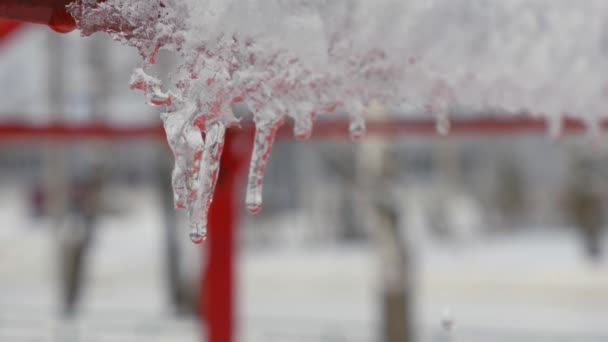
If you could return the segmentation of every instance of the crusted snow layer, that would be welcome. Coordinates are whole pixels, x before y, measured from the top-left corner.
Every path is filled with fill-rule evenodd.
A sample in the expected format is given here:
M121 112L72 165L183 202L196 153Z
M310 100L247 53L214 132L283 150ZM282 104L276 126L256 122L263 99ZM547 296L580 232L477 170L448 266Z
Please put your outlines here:
M193 228L192 239L200 242L206 231L205 220L218 172L225 127L239 123L231 109L233 104L245 101L257 126L248 185L247 205L253 213L260 210L264 167L271 150L275 132L287 115L294 120L296 137L307 138L312 130L312 121L317 113L343 112L349 114L353 139L365 133L364 113L372 102L391 108L407 103L410 107L437 117L439 131L447 131L449 117L454 111L513 113L524 112L556 118L564 114L584 116L591 123L603 115L608 93L608 85L604 75L608 65L608 3L604 0L512 0L506 1L470 0L111 0L98 4L96 0L83 0L70 8L84 35L99 31L108 31L118 40L137 48L144 59L143 67L134 73L132 87L146 92L150 103L168 107L163 117L168 138L177 159L173 180L176 193L176 206L189 210ZM175 51L183 61L172 77L172 84L163 85L147 72L160 48Z

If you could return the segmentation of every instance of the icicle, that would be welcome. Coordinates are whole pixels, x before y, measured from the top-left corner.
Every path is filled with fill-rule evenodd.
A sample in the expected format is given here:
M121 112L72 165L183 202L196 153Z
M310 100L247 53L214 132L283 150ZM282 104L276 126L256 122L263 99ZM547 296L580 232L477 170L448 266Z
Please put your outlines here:
M436 118L436 129L437 133L443 136L447 136L449 133L451 128L451 124L449 115L447 111L443 111L438 112Z
M193 217L193 238L197 241L204 235L208 201L216 179L204 183L215 171L210 151L222 143L223 126L206 127L216 121L226 124L237 121L230 111L220 109L223 104L247 100L255 110L256 133L247 194L248 208L253 212L260 211L263 173L276 130L282 121L281 115L295 104L309 103L320 112L333 112L339 107L349 115L351 139L361 139L366 131L364 118L369 100L376 98L390 106L406 101L412 106L423 107L428 100L428 113L437 115L436 130L444 136L450 132L450 111L461 107L476 113L502 112L567 112L576 115L597 115L605 105L608 86L603 76L608 54L596 37L603 37L608 16L608 1L555 2L553 6L536 6L532 0L518 7L507 1L494 1L491 6L462 6L460 1L436 1L442 5L428 6L425 0L399 1L275 1L255 0L245 1L156 0L80 0L70 5L69 10L84 35L106 30L115 39L136 48L144 59L142 66L133 73L131 87L145 91L149 104L168 106L170 112L164 117L167 136L176 160L173 176L176 207L190 209ZM161 50L176 52L180 64L170 78L177 82L168 87L174 92L163 92L162 81L145 73ZM294 135L301 140L310 136L314 114L308 109L295 113ZM522 36L519 18L539 18L544 27ZM598 137L602 126L589 120L589 134ZM488 13L506 20L498 26L486 17ZM205 144L193 124L198 125L206 135ZM556 120L548 127L552 134L559 130ZM192 122L193 115L206 115L201 122ZM575 19L563 26L564 15ZM272 113L262 110L272 101ZM513 44L495 44L506 39ZM320 104L331 106L322 111Z
M225 131L225 127L223 123L217 121L208 125L204 133L204 147L198 175L198 181L199 185L193 202L188 209L188 215L191 228L190 239L196 244L202 243L206 237L207 231L208 212L211 204L220 169L220 161L224 145Z
M548 134L551 139L556 140L561 136L563 128L563 118L561 114L558 114L554 115L547 115L546 118Z
M455 322L451 311L450 308L444 308L441 315L441 326L444 331L448 332L452 330Z
M312 134L313 128L313 124L317 113L308 108L313 106L305 106L304 111L306 112L296 114L294 121L294 136L299 140L305 140L309 138Z
M203 243L206 239L207 231L207 224L202 222L191 222L191 231L189 234L189 236L191 240L194 244L199 244Z
M264 120L256 121L256 126L253 149L251 159L247 185L246 202L246 207L248 211L254 214L260 212L262 205L262 199L263 181L266 164L271 152L275 137L277 131L284 122L284 117L268 112L257 117Z
M586 135L586 139L591 142L592 145L595 149L599 150L601 146L602 130L602 123L601 116L597 115L592 116L588 116L583 118L587 129Z
M356 101L345 106L349 116L349 132L351 140L356 141L361 140L365 136L366 132L366 125L364 113L364 106L360 102Z
M203 142L200 132L193 127L189 126L181 127L172 127L170 119L165 119L165 127L170 145L175 154L175 166L172 175L172 183L174 191L174 199L175 207L179 209L188 209L194 199L199 186L199 172L201 161L203 154ZM172 116L177 116L174 112ZM178 118L173 120L180 120Z
M366 133L366 125L365 118L361 115L353 115L350 119L349 127L350 137L353 141L357 141L363 139Z

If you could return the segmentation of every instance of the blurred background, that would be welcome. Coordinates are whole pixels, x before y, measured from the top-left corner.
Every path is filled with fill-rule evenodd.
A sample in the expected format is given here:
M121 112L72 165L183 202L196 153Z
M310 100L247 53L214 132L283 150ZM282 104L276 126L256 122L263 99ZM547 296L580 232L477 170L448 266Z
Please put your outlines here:
M338 138L297 143L289 139L278 140L267 168L263 211L255 216L244 214L244 187L238 173L221 170L237 181L233 195L236 202L234 263L219 264L234 271L234 339L238 341L386 341L606 341L608 337L608 266L605 210L608 198L608 149L582 136L553 139L543 135L480 136L374 137L355 144ZM210 307L201 311L206 270L209 264L209 244L192 245L182 213L174 211L170 182L172 157L158 130L160 109L146 106L142 94L129 90L129 75L140 59L134 50L118 45L102 34L84 40L75 33L61 36L42 27L22 26L0 39L0 312L0 341L206 341L208 320L220 308ZM56 138L71 127L106 127L105 132L90 128L67 139ZM160 75L172 68L172 59L161 54L157 68ZM250 148L247 143L234 144L232 154L246 157ZM32 133L54 131L54 139ZM107 129L123 132L120 137L107 133Z

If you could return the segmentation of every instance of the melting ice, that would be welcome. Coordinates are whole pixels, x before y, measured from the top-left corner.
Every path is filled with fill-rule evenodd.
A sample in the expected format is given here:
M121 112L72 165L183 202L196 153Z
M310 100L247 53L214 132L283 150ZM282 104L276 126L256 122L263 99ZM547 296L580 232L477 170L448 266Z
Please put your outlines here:
M514 0L506 1L460 0L111 0L98 3L94 0L82 0L69 7L85 36L99 31L110 32L115 39L138 49L143 59L142 66L133 72L131 88L144 91L150 104L166 106L162 116L168 140L175 157L173 180L176 207L188 211L192 241L199 243L205 238L207 214L217 179L225 129L239 123L230 109L235 102L245 102L253 114L256 129L247 185L246 206L253 213L261 210L263 175L277 130L288 117L294 120L294 135L301 140L310 137L316 114L339 113L349 115L352 138L357 139L365 133L365 114L370 103L383 103L386 108L396 108L405 103L437 118L437 129L442 134L449 133L449 117L455 108L466 108L468 112L491 112L541 114L554 117L569 114L583 115L591 122L603 115L608 97L608 83L605 76L608 66L608 2L604 0ZM173 71L170 84L163 84L149 72L160 49L172 51L182 59L179 67ZM554 133L560 126L552 125Z

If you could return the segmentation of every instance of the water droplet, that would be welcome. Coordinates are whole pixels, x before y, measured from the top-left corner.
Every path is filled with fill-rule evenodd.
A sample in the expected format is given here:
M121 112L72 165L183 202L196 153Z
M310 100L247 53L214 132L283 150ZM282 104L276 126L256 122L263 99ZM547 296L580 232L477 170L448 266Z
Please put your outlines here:
M561 115L552 115L546 117L548 132L550 138L556 140L554 139L558 139L561 136L563 128L563 119Z
M364 117L361 115L353 115L350 120L349 129L350 136L351 140L356 141L363 139L366 133L366 123Z
M436 122L436 129L439 134L443 136L447 136L449 133L451 128L451 124L449 116L447 113L442 113L437 115Z
M601 142L602 133L601 124L601 120L597 118L602 117L598 115L597 116L587 117L583 118L587 129L586 134L586 138L592 143L599 146Z
M199 244L203 243L206 239L206 228L204 228L200 225L196 224L197 225L193 225L192 231L190 232L189 236L191 240L194 244Z
M349 133L351 140L355 141L359 141L365 136L366 132L366 125L365 116L366 110L363 104L357 100L353 100L343 105L343 108L349 116Z
M451 311L450 308L444 308L441 315L441 326L444 331L448 332L452 330L455 322Z
M249 187L246 195L246 209L252 214L257 214L261 211L262 207L262 186L258 186L253 188L249 191Z

